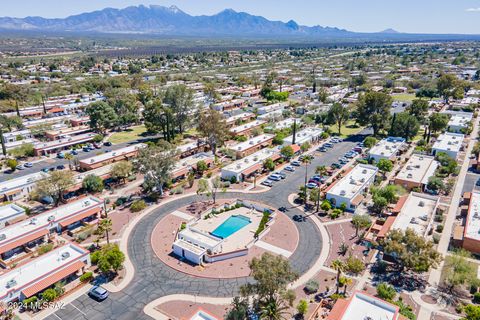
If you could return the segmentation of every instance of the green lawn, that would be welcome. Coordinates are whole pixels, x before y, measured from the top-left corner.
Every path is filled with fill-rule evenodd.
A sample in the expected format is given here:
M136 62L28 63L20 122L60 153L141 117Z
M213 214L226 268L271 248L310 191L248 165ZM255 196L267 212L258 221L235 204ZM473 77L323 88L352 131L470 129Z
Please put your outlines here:
M359 132L364 129L364 128L360 126L356 126L354 121L352 120L351 120L347 122L347 124L342 126L341 131L341 137L345 138L349 136L357 134ZM332 133L337 134L338 132L338 127L336 124L329 127Z
M416 98L414 94L392 94L392 97L394 101L405 102L410 102L414 100Z
M146 129L144 125L133 127L132 127L124 131L115 133L111 136L108 139L108 141L114 144L116 144L128 142L136 140L142 137L141 135L146 132Z

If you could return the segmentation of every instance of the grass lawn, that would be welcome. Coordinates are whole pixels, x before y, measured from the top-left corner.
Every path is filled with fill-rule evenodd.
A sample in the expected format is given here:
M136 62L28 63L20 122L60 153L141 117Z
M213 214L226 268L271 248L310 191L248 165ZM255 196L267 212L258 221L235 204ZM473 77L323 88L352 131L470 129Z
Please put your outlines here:
M417 134L412 140L413 141L417 141L424 138L423 137L423 136L425 132L425 128L420 128L420 129Z
M394 101L405 102L411 102L416 98L414 94L392 94L392 97Z
M355 121L351 120L346 123L348 124L343 125L341 129L341 137L345 138L349 136L357 134L359 132L364 129L364 127L355 125ZM332 133L337 134L338 132L338 127L336 124L329 127Z
M121 132L117 132L111 135L108 139L108 141L114 144L116 144L128 142L136 140L142 137L141 135L146 132L146 129L144 125L133 127Z

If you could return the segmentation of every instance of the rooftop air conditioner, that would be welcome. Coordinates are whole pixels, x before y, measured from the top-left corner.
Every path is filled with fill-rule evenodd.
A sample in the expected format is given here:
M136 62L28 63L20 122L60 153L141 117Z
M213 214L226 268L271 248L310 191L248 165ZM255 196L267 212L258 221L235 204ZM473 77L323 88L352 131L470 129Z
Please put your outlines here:
M341 196L345 196L346 195L346 191L345 190L341 190L340 193Z
M0 241L2 241L6 239L6 235L4 234L0 234Z
M18 282L14 279L9 280L6 284L6 288L10 288L14 287L17 283Z
M64 260L70 257L70 253L66 251L67 252L62 252L61 255L62 260Z
M362 174L366 174L367 172L367 170L365 169L363 169Z
M420 201L419 203L419 207L424 207L425 205L424 201Z

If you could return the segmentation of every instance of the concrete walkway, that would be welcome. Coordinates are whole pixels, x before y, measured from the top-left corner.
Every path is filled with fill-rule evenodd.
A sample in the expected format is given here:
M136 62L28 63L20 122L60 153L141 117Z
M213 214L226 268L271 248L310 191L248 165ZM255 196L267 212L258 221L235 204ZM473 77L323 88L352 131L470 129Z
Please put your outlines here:
M276 254L281 255L286 258L289 258L292 254L292 252L286 250L273 245L260 240L260 241L255 242L255 246L257 246L271 252Z

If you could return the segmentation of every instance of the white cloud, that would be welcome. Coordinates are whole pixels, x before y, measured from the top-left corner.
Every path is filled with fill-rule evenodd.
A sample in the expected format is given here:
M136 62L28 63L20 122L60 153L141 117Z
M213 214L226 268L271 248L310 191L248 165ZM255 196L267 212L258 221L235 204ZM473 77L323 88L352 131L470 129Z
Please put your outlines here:
M478 8L469 8L465 10L468 12L480 12L480 7L476 7Z

